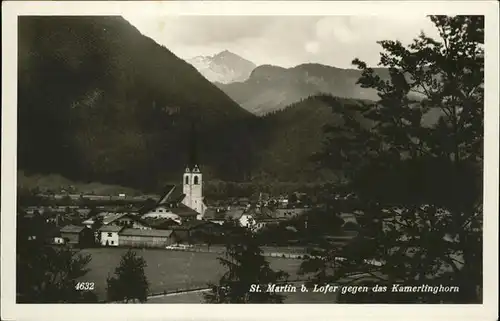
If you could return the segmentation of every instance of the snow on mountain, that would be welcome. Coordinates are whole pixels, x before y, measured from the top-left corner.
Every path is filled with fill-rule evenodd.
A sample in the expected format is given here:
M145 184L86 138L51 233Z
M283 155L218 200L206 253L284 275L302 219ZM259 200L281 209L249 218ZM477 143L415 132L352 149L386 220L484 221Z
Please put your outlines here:
M256 66L255 64L229 51L226 50L212 56L198 56L187 60L187 62L194 66L204 77L210 81L225 84L236 82L241 82L247 80L253 70Z

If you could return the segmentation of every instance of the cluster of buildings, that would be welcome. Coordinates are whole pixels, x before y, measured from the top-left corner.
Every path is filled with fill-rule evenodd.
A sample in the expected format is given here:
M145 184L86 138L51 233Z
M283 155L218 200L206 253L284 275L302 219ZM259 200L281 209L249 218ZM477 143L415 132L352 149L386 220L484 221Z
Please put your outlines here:
M194 243L203 241L203 235L222 233L222 227L216 224L201 220L194 220L180 224L167 220L151 220L141 219L140 216L128 213L106 215L99 221L103 225L98 228L94 228L97 221L87 220L83 222L86 225L68 225L60 229L60 235L54 238L54 243L59 244L68 244L76 246L87 246L98 240L100 246L113 247L121 246L126 247L153 247L164 248L169 245L180 243Z
M244 205L208 207L203 195L203 177L198 165L185 168L182 178L182 188L172 185L167 186L158 202L142 208L124 208L113 210L97 209L95 215L89 216L90 209L81 209L75 206L76 217L50 234L51 242L55 244L67 244L83 247L95 245L114 247L118 246L135 247L164 247L177 243L204 243L208 236L221 236L228 222L235 223L256 232L266 227L272 226L302 215L307 211L308 207L271 206L269 197L262 198L255 204L245 203ZM60 222L58 213L68 215L68 205L50 211L55 218L56 227ZM30 215L36 209L28 208L25 215ZM286 205L284 197L280 202ZM47 221L53 220L53 217L47 217Z
M128 210L121 212L109 211L101 211L93 217L84 220L79 224L72 224L64 226L59 230L59 234L52 237L52 242L56 244L69 244L77 246L87 246L97 241L102 246L153 247L165 247L174 243L190 243L194 241L195 235L200 235L204 233L218 233L219 225L203 219L206 206L202 192L202 173L196 165L191 168L186 168L183 178L182 191L174 185L168 186L158 202L148 208L142 208L138 211Z

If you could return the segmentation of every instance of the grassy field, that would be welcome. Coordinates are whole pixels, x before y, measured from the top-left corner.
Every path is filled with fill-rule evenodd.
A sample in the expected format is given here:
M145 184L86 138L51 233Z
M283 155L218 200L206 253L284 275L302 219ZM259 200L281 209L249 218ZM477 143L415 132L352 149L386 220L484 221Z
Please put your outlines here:
M180 289L188 289L206 286L208 282L217 280L224 271L223 268L216 259L218 254L210 253L171 251L159 249L136 249L137 254L143 257L147 261L146 275L150 283L150 293L155 294L165 291L170 291ZM106 277L113 274L120 261L121 256L128 249L120 248L96 248L94 249L85 249L80 252L83 254L92 254L92 260L89 265L90 271L81 281L90 282L94 282L95 286L95 292L100 299L105 299L106 289ZM302 261L298 260L277 258L267 258L273 269L279 269L288 272L292 278L296 277L296 273Z

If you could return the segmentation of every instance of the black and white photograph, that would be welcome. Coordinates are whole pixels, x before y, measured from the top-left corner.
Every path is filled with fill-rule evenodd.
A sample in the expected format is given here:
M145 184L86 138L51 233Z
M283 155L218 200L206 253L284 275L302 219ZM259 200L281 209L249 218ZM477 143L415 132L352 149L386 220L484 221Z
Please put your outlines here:
M440 3L452 13L412 10L371 14L365 10L336 13L332 6L303 13L280 6L272 11L273 1L259 7L260 14L245 11L244 1L239 13L230 14L239 3L206 4L210 14L179 12L184 2L143 3L164 10L141 10L141 4L130 1L123 12L78 10L69 3L59 3L70 11L37 14L33 7L10 18L15 37L9 50L14 61L3 64L15 72L3 86L15 99L2 101L2 284L9 278L15 293L4 294L19 309L28 304L141 304L143 311L160 304L209 305L220 304L283 304L303 310L320 305L318 309L388 305L484 307L499 290L491 271L498 271L498 190L498 8L493 2L479 1L476 10L452 11L461 2ZM8 247L12 273L5 273L4 253ZM484 68L489 51L494 61ZM494 80L485 82L485 72ZM9 28L4 16L2 29Z

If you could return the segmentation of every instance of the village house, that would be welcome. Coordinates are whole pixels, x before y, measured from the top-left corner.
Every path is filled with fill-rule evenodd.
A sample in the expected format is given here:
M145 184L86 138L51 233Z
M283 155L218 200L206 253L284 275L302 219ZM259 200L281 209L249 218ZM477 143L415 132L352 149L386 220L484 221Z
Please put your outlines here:
M147 219L151 218L156 219L169 219L177 221L180 223L180 217L172 212L167 206L166 206L159 205L153 208L152 208L146 213L141 216L142 219Z
M338 216L344 221L342 225L343 230L346 232L356 232L358 229L359 225L355 214L351 213L342 213Z
M252 229L252 231L257 231L267 226L280 224L279 223L304 214L309 209L303 208L277 209L273 209L268 207L263 207L256 206L247 210L239 215L238 221L240 226L247 227Z
M59 229L57 226L50 226L45 232L45 240L48 244L57 245L61 245L65 244L65 240L61 235L60 227Z
M118 233L119 237L119 242L120 246L129 247L138 247L147 248L151 247L164 248L169 245L177 243L177 238L175 233L171 230L161 230L153 229L147 230L141 229L125 228Z
M207 219L207 221L220 225L222 225L227 222L228 222L228 219L224 218L214 218L212 219Z
M282 207L284 207L288 206L289 202L288 198L284 197L285 196L280 196L278 200L277 200L279 205Z
M309 208L279 208L274 211L275 217L280 218L291 218L299 216L305 213L308 209Z
M56 245L61 245L65 244L65 239L60 236L53 236L55 237L51 238L51 244Z
M144 219L144 221L150 226L154 229L172 229L172 226L176 226L180 225L179 223L169 218L150 218L152 217Z
M42 214L45 212L45 208L41 206L29 206L23 209L25 213L29 216L29 215Z
M93 234L91 230L85 226L68 225L61 228L60 231L61 238L65 239L65 244L70 244L68 245L74 246L83 247L92 245L94 242L94 238Z
M243 227L247 227L252 226L255 224L255 216L249 213L243 213L238 220L239 224Z
M144 220L148 218L160 218L173 220L179 224L193 220L196 220L199 215L196 211L192 209L181 203L176 204L160 205L156 206L140 217Z
M227 222L238 221L241 217L245 211L245 209L240 207L212 207L208 208L205 214L204 220L221 225Z
M250 205L250 201L249 198L245 197L242 197L238 199L238 205L245 207L249 206Z
M196 221L191 221L181 225L176 226L172 226L172 229L175 233L178 238L177 241L180 243L203 243L206 237L211 235L216 237L222 233L222 227L218 224L207 221L195 220Z
M141 229L151 229L151 227L143 220L139 217L135 215L128 213L118 213L102 212L95 217L89 218L81 223L91 229L96 220L96 217L102 218L102 224L105 225L121 226L125 227Z
M288 219L282 218L259 218L259 217L254 219L254 225L250 226L253 232L256 232L270 226L277 225L281 222L283 222L287 220Z
M80 208L76 209L76 211L81 218L87 217L91 211L91 209L87 208Z
M118 246L119 244L119 232L125 228L122 226L107 225L100 228L99 231L101 235L101 245L104 246Z
M128 213L126 213L110 221L107 225L110 225L130 228L139 229L151 229L151 227L143 220L139 217L135 215Z

